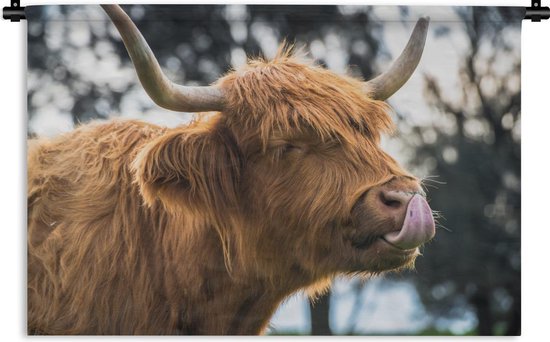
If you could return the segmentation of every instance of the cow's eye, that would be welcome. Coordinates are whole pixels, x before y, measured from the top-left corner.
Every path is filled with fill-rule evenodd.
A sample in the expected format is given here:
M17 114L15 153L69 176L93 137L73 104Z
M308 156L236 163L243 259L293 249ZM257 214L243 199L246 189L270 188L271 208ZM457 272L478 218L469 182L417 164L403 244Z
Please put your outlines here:
M292 144L290 143L285 143L281 148L281 152L284 154L289 153L291 152L300 150L300 147Z
M276 160L283 158L286 156L290 156L295 154L295 152L303 151L301 146L290 143L282 143L271 147L272 155L275 159Z

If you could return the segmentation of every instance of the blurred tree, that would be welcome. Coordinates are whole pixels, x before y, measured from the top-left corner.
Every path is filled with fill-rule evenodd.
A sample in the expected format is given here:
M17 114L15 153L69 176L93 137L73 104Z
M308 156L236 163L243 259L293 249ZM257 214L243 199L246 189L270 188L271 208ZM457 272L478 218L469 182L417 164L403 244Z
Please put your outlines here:
M458 102L443 93L435 77L426 74L426 93L431 104L440 113L431 127L413 127L413 141L416 141L414 164L429 168L428 173L438 176L434 181L426 180L425 185L429 188L435 185L441 189L428 193L433 208L441 210L444 218L439 222L450 228L450 232L439 230L434 242L427 247L417 262L417 271L411 279L416 282L424 303L435 317L461 317L468 308L474 309L477 319L477 333L481 335L503 334L510 335L520 334L521 285L520 280L520 176L520 55L517 46L519 37L520 11L513 9L486 7L473 7L456 10L462 22L448 25L463 25L471 51L465 55L459 71L461 84L456 90L462 93Z
M174 82L190 84L210 84L230 69L246 62L246 56L260 56L273 57L279 44L285 40L298 46L305 46L307 51L315 51L314 58L323 64L340 70L350 65L353 74L369 76L374 72L371 63L377 50L378 40L373 37L378 31L376 26L367 20L369 11L367 7L349 7L343 12L338 6L275 6L263 5L251 6L237 5L225 6L215 5L203 6L199 5L153 6L132 5L123 7L143 33L162 66ZM122 109L120 105L140 91L130 61L118 35L99 6L29 6L28 63L29 69L28 102L31 121L37 111L44 111L49 105L57 112L70 113L75 124L97 118L105 118ZM146 99L138 101L131 109L138 111L157 109L151 101Z
M331 295L330 290L329 292L321 296L315 300L310 300L309 304L311 315L311 335L316 336L326 336L333 335L332 331L330 327L330 322L329 320L331 307L330 304Z

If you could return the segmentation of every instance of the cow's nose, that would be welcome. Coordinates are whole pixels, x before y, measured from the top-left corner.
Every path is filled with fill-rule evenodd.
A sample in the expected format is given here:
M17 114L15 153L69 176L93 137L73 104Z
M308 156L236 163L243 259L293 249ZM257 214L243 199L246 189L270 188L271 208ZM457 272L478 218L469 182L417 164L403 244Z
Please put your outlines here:
M400 211L405 210L409 202L415 193L416 192L410 191L405 191L393 190L381 189L378 195L378 199L382 207L387 210L396 211Z

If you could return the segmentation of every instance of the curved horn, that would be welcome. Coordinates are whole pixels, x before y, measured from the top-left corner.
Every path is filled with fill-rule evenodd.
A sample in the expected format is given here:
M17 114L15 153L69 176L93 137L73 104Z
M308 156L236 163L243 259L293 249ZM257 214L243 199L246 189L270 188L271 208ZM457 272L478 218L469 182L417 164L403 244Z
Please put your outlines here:
M219 111L223 110L224 97L221 89L215 86L191 87L178 85L170 81L162 71L158 62L146 41L128 15L117 5L101 5L117 28L134 65L140 81L146 92L155 103L164 108L175 111L188 112L213 111Z
M417 22L409 41L405 48L397 60L393 63L388 71L365 83L365 89L371 98L379 100L385 100L391 96L403 86L410 77L416 68L422 55L428 30L429 22L429 18L420 18Z

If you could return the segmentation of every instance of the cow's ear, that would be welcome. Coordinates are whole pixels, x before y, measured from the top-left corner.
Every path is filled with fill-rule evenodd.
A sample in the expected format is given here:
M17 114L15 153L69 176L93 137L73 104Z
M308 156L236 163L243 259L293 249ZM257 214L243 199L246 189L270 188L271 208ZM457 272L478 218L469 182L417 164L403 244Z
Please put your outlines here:
M202 127L197 126L176 129L150 142L139 152L134 161L133 166L135 177L146 204L152 205L159 200L169 211L212 209L216 212L222 212L229 207L236 206L238 198L237 190L242 166L242 161L239 149L231 132L222 127L210 126Z

